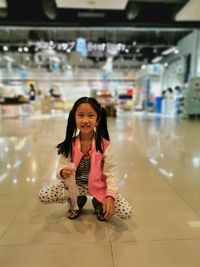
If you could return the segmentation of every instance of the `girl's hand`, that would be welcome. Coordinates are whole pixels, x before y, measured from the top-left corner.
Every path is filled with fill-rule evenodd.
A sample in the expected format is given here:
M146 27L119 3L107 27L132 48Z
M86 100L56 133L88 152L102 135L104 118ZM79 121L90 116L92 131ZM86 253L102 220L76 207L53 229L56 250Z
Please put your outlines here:
M111 197L108 196L108 198L107 196L103 204L103 206L104 217L107 221L108 220L115 214L115 200Z
M70 178L71 174L72 174L76 171L75 170L74 168L66 167L62 169L60 173L62 178L65 179L66 179Z

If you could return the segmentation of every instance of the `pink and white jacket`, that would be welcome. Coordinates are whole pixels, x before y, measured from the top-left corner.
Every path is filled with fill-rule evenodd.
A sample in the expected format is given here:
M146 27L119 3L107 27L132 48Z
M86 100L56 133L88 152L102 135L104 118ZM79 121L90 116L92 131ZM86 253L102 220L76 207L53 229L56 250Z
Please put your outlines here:
M88 190L90 194L98 200L103 203L106 197L109 196L113 197L115 200L118 190L118 179L116 171L116 165L111 150L111 145L109 141L103 139L103 144L104 150L103 154L96 150L95 141L93 138L91 150L89 152L91 160L91 167L88 179ZM67 159L64 155L60 155L59 158L56 174L57 178L63 181L63 179L60 173L63 168L67 166L69 162L74 162L77 167L83 155L81 151L81 144L78 136L73 143L72 148L72 157L68 156Z

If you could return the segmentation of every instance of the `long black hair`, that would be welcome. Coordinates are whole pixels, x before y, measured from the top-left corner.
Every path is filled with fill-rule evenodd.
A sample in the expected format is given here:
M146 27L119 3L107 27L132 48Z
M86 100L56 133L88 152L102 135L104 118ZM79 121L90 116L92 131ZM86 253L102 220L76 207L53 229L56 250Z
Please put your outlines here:
M95 139L96 143L96 151L101 151L99 152L103 153L102 140L103 138L109 141L110 139L108 131L107 122L107 117L105 108L101 107L101 106L97 101L95 98L87 97L80 97L74 104L70 112L68 117L68 121L66 129L66 133L65 140L61 143L56 146L57 150L58 150L58 154L63 154L67 157L72 151L72 143L77 134L77 128L76 124L75 115L76 111L80 104L86 103L90 104L97 114L97 122Z

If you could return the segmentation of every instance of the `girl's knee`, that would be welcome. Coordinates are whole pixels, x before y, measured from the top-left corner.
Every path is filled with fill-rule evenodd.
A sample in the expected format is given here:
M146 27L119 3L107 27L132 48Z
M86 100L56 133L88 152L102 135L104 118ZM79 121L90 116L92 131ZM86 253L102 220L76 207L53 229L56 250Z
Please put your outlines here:
M60 204L66 203L67 197L67 195L65 193L65 189L63 185L64 184L58 183L60 184L53 186L55 185L45 188L41 189L38 194L38 198L41 203L45 204L58 203L62 203Z
M132 218L133 216L133 209L132 207L126 199L119 194L118 195L116 201L116 213L120 218L124 220L128 220Z
M129 208L128 206L122 217L123 220L128 220L132 218L133 216L133 210L132 206L129 205Z
M47 194L44 189L41 189L38 193L38 199L41 203L46 204L47 202L48 197Z

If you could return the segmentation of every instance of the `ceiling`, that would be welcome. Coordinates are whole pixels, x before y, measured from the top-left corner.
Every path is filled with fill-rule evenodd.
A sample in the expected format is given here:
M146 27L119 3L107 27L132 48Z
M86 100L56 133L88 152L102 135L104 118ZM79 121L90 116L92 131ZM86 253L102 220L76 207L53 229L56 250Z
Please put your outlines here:
M198 20L199 16L198 10L200 6L199 0L134 0L51 0L36 0L32 1L22 0L15 1L11 0L0 0L0 5L1 9L0 16L0 21L1 25L35 26L49 26L82 27L86 26L115 27L121 26L128 27L188 27L200 26L196 21L190 21L193 19L188 19L184 20L184 16L180 17L178 22L176 17L179 12L188 5L192 9L193 13L192 17L194 17L197 12L198 16L195 20Z
M176 45L178 41L193 30L200 28L200 15L194 16L195 12L200 10L200 0L194 0L108 0L67 0L36 0L32 1L22 0L15 1L11 0L0 0L0 45L8 44L11 50L16 50L19 45L29 45L29 52L36 53L35 44L42 41L47 42L53 41L55 45L61 43L73 44L71 49L75 49L74 43L78 37L86 38L87 43L91 43L94 45L105 43L123 43L126 47L114 58L119 60L120 55L126 60L131 60L135 58L140 61L145 60L149 62L158 54L167 48ZM102 53L98 57L95 49L87 56L95 62L106 58L106 55ZM190 19L187 14L188 4L190 12Z

